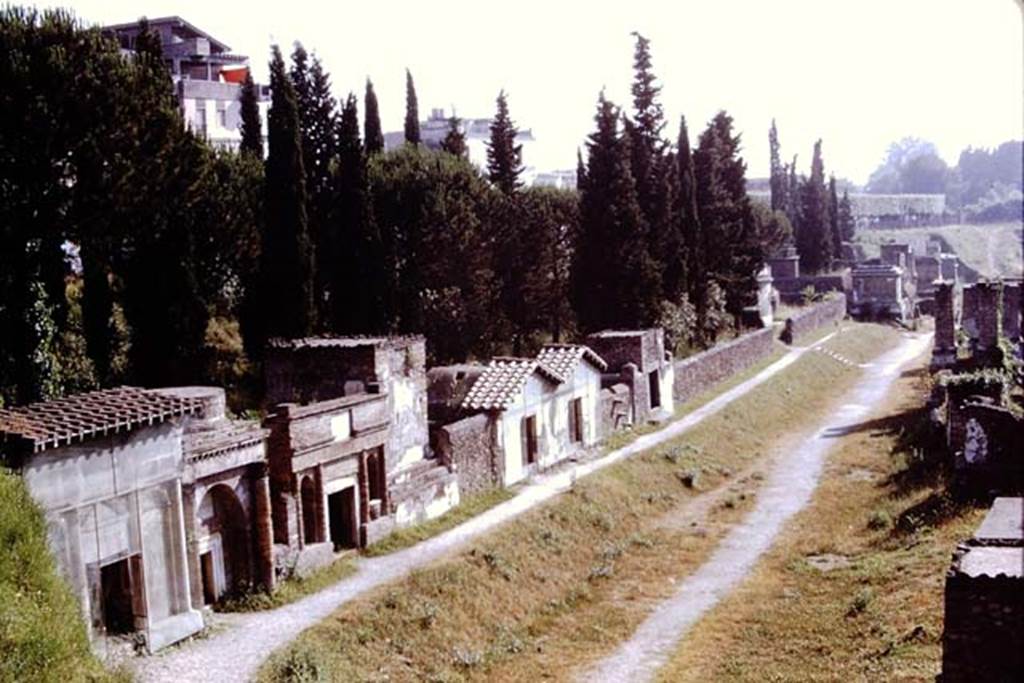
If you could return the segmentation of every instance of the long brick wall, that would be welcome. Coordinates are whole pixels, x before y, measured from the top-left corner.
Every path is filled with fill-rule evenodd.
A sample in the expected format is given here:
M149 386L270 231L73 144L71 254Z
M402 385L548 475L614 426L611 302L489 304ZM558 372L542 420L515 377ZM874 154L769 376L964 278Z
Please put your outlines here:
M677 404L682 404L709 389L716 384L752 366L772 353L774 332L771 327L746 334L696 355L677 361L674 367L674 399ZM843 319L846 313L846 300L844 296L814 304L792 318L794 337L799 337L815 330L824 325L833 324Z
M794 338L798 338L803 335L815 331L825 325L833 325L846 317L847 304L845 295L835 295L834 299L823 301L807 308L791 318L792 322L792 329Z

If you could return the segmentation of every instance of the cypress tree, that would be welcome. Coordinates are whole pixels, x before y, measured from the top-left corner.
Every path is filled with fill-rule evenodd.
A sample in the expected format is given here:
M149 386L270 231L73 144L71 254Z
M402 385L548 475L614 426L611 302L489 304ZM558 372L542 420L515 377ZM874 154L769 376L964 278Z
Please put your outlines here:
M519 177L522 172L521 153L521 146L515 143L518 132L509 114L505 92L501 90L496 101L497 109L496 114L490 125L490 139L487 146L488 172L490 181L507 196L513 195L521 186Z
M406 68L406 112L404 126L404 133L406 142L413 145L417 145L421 142L420 127L417 97L413 80L410 70Z
M586 166L583 160L581 149L577 148L576 190L581 191L586 187L587 173Z
M775 119L773 117L769 134L770 160L770 201L772 211L781 211L786 212L788 204L786 191L787 187L786 171L780 159L780 146Z
M702 310L706 287L703 238L697 203L697 189L693 159L685 117L681 116L676 158L678 167L679 187L677 221L682 234L683 251L686 257L685 290L689 295L690 299L697 307L699 316Z
M462 158L468 158L468 148L465 140L465 136L461 129L461 120L453 114L448 121L448 130L445 137L441 143L441 149L455 156Z
M343 106L337 131L338 147L338 161L335 175L336 201L329 249L330 330L340 333L367 333L384 331L383 298L384 268L382 252L370 195L365 152L359 138L358 104L355 95L350 93Z
M261 282L260 290L265 318L262 339L273 337L302 337L311 334L314 320L313 303L313 261L306 214L307 198L297 98L277 45L272 48L270 68L272 102L268 117L269 150L266 165L266 224L263 236L260 262Z
M855 221L849 196L848 191L844 190L844 194L838 205L837 218L840 236L842 241L852 241L855 234Z
M820 272L828 267L832 256L832 238L829 228L828 205L828 192L825 184L823 163L821 151L821 140L817 140L814 146L810 176L801 185L801 205L800 218L797 234L797 247L801 261L801 266L809 272Z
M842 252L842 237L840 233L838 216L839 204L837 193L835 175L831 174L829 182L828 209L829 232L831 241L831 254L833 259L838 258Z
M242 140L240 146L240 153L249 154L258 160L263 160L263 136L258 104L259 99L257 89L250 73L248 71L239 96L240 101L241 127Z
M378 102L371 79L367 78L365 92L365 112L364 131L365 151L368 156L376 154L384 151L384 138L380 119Z
M609 327L635 328L652 324L658 313L661 288L658 265L651 257L646 236L646 229L631 171L630 137L618 131L619 114L615 106L601 92L595 117L596 129L588 139L588 161L584 186L580 198L580 235L573 261L572 291L575 308L581 329L589 331Z

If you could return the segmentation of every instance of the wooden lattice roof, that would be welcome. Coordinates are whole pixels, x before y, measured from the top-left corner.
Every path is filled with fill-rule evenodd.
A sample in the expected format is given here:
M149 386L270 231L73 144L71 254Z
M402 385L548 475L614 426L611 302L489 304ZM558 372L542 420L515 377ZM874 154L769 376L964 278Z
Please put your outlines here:
M161 423L171 418L200 412L202 405L198 400L171 396L135 387L124 386L78 394L55 400L35 403L13 408L0 409L0 446L11 445L34 453L87 440L96 437Z

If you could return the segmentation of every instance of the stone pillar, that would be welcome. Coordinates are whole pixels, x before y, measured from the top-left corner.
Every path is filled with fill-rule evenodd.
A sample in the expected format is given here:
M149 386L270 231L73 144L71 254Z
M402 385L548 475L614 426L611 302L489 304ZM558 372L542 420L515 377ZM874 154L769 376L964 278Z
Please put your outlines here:
M182 485L182 499L183 515L185 523L185 534L187 553L187 565L190 578L190 590L191 604L194 609L201 609L204 605L204 601L201 572L199 562L197 542L195 530L196 526L196 509L197 505L194 486L188 485Z
M1021 299L1023 282L1004 283L1003 287L1002 312L1002 319L1003 335L1012 342L1018 341L1021 335Z
M273 537L270 490L269 479L265 467L260 466L252 483L252 527L254 535L253 541L255 574L257 582L267 590L272 591L275 587L275 573L273 551Z
M642 416L646 415L646 402L641 404L639 395L642 384L637 366L633 363L626 363L621 368L620 373L621 381L629 387L630 391L630 402L631 406L630 415L630 423L634 425L639 424ZM646 391L643 391L643 397L646 398Z
M991 283L980 283L975 286L977 310L976 317L978 329L977 348L978 353L987 353L997 348L1001 329L1000 303L1001 286Z
M931 365L934 370L954 366L956 359L956 348L954 310L954 289L952 284L944 282L938 285L935 292L934 312L935 332Z
M315 472L316 496L315 506L320 524L320 538L324 541L330 541L329 516L326 504L325 482L322 463L317 463Z
M972 351L975 346L978 335L977 310L978 306L978 285L969 285L962 288L962 295L961 324L962 328L969 338Z

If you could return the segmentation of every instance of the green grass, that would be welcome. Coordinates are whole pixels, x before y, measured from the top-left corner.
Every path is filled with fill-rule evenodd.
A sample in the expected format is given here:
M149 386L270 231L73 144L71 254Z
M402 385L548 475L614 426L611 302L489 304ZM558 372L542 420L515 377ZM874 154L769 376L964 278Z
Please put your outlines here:
M59 576L47 544L45 520L42 513L30 497L21 478L0 467L0 681L102 681L123 679L123 674L107 672L92 654L78 603L69 588Z
M271 610L291 603L325 589L355 573L357 568L352 556L346 556L336 560L329 565L320 568L305 577L292 577L281 582L273 592L253 591L224 601L215 607L217 612L247 612Z
M572 490L514 519L459 552L346 605L269 660L260 673L261 680L433 680L438 681L563 679L629 636L655 603L671 594L674 582L700 565L732 523L741 518L755 496L757 477L745 475L785 437L832 409L832 399L862 373L821 354L807 353L786 369L676 439L578 480ZM863 333L844 341L847 353L875 354L895 343L899 335L890 328L863 324ZM709 490L723 494L727 502L710 507L699 534L680 518L694 497ZM699 473L699 483L688 486L680 474Z
M970 272L965 274L984 278L1019 277L1024 267L1021 251L1022 227L1020 223L996 223L979 225L953 225L947 226L881 230L859 230L855 236L854 243L865 257L879 257L880 245L887 242L909 242L914 245L915 253L924 254L928 239L940 240L946 250L956 254Z
M515 496L516 492L513 488L491 490L466 498L457 506L443 515L428 521L398 530L378 542L371 545L364 550L363 554L370 557L385 555L411 546L445 532Z
M940 670L944 583L952 552L958 541L972 534L985 510L953 502L946 490L945 462L928 429L928 374L919 369L902 373L879 416L865 422L862 427L838 439L811 505L797 515L742 586L702 619L680 644L676 654L658 676L661 681L866 680L933 681ZM807 558L828 554L842 561L826 572L812 565Z

